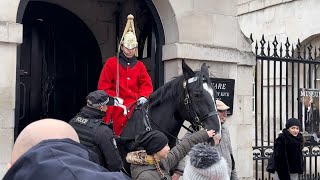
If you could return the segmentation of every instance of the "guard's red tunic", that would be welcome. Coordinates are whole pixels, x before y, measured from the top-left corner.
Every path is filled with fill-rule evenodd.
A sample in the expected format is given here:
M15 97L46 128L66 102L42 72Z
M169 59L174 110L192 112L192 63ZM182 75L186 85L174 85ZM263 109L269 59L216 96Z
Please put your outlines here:
M122 60L122 64L119 64L119 97L124 100L124 106L128 107L138 100L141 96L148 98L153 91L152 81L144 65L141 61L134 61L131 65L130 63L124 64ZM98 84L98 89L106 91L107 94L114 97L116 96L116 90L117 68L117 61L116 57L110 57L106 62L100 75L100 78ZM107 115L104 119L108 124L110 120L110 116L112 113L113 124L113 128L115 135L120 135L127 121L127 117L123 115L123 109L118 107L109 107L107 111ZM134 106L132 106L128 113L128 118L130 117Z

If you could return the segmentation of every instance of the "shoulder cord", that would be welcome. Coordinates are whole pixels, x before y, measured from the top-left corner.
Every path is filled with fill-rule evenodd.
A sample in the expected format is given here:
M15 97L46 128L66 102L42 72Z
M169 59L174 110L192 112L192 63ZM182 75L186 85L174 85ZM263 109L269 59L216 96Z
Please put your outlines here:
M116 97L119 97L119 58L120 48L120 44L119 46L117 54L117 58L116 56L117 60L117 72L116 87Z
M157 171L159 174L162 180L163 179L165 178L164 174L161 170L160 165L156 157L153 155L153 157Z
M116 90L116 97L119 97L119 55L121 47L122 42L126 33L129 31L131 31L136 35L134 26L134 22L133 21L134 17L131 15L130 14L127 18L127 22L121 38L118 45L117 54L117 73ZM136 50L135 55L137 57L138 57L138 53ZM130 29L131 27L131 30Z

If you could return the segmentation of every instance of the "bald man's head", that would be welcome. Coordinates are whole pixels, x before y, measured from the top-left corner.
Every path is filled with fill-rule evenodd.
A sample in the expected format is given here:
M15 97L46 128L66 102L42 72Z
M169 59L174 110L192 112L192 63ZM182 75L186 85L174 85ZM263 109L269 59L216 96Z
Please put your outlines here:
M11 165L21 156L31 148L36 145L40 142L44 140L53 139L59 139L68 138L73 140L77 142L80 142L77 134L73 127L71 126L67 123L63 121L54 119L44 119L42 120L36 121L30 124L24 128L17 138L13 148L11 160Z

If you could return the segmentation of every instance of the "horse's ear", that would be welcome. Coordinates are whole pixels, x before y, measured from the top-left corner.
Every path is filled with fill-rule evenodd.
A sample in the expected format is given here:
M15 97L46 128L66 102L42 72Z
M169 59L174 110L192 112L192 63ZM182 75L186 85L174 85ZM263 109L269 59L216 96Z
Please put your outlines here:
M209 71L207 66L206 63L203 63L201 67L201 72L202 72L208 75L209 77Z
M209 83L210 82L211 83L209 76L209 72L208 67L204 62L202 66L201 65L201 69L202 75L203 75L205 80Z
M187 79L194 77L195 75L194 71L185 63L184 59L182 59L182 68L184 77Z

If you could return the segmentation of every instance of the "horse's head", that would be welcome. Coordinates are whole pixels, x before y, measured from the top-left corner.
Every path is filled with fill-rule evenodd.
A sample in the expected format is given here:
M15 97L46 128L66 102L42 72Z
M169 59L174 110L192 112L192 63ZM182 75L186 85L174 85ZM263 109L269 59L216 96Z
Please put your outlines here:
M201 70L195 73L183 60L182 65L184 80L184 87L185 95L184 104L186 108L188 118L187 119L197 130L200 126L206 129L213 129L216 133L220 133L221 129L221 125L219 117L217 111L215 100L216 93L214 88L211 83L209 76L208 69L205 63L201 66Z

